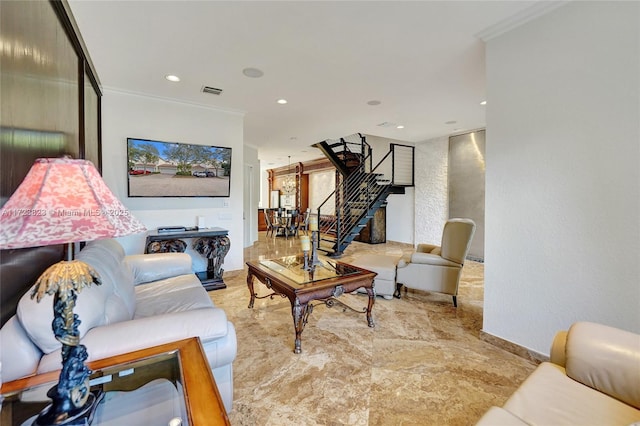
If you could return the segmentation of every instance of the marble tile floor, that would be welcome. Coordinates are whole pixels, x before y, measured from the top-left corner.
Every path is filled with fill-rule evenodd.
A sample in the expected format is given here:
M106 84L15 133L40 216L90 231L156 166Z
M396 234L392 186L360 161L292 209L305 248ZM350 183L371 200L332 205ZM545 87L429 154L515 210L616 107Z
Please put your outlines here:
M234 366L234 409L229 415L232 425L473 425L491 405L501 405L536 367L534 363L481 340L483 292L483 264L469 261L464 267L457 309L453 307L450 296L410 290L399 299L386 300L377 296L373 311L376 327L368 328L365 316L336 306L329 308L322 304L315 307L302 335L302 354L293 354L294 332L290 304L286 298L258 299L253 309L248 309L249 295L246 283L246 270L224 273L226 289L208 292L214 303L224 309L237 330L238 351ZM299 240L267 237L260 231L258 242L244 251L245 261L279 257L300 252ZM383 253L400 256L413 250L410 245L391 242L371 245L354 241L340 260L346 262L365 253ZM365 307L367 295L346 295L350 304ZM268 289L256 280L255 287L259 294L269 294Z

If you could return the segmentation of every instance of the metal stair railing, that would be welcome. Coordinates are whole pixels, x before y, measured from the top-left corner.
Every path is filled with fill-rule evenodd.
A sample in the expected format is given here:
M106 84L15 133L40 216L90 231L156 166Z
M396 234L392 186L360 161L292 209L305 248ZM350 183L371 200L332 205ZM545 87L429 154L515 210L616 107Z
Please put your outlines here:
M330 139L311 145L321 150L343 176L348 176L353 171L347 167L347 162L351 161L358 160L360 164L364 163L363 159L369 156L369 169L371 169L372 162L370 157L371 147L366 141L365 135L358 133L341 138L332 140ZM357 149L352 149L352 147L357 147Z
M371 163L371 149L359 167L343 180L329 196L321 204L318 209L319 224L324 233L334 235L334 239L323 237L322 241L333 243L332 249L334 254L339 256L346 247L360 232L378 208L386 204L386 200L393 187L413 186L413 146L392 144L390 150L378 163L370 172L366 171L367 162ZM335 215L332 220L322 220L322 208L333 196L335 208ZM410 160L409 166L405 165L404 169L397 169L395 165L396 159L402 159L404 163ZM387 169L389 173L385 173L383 169ZM320 248L326 252L330 250ZM330 216L325 214L325 218Z

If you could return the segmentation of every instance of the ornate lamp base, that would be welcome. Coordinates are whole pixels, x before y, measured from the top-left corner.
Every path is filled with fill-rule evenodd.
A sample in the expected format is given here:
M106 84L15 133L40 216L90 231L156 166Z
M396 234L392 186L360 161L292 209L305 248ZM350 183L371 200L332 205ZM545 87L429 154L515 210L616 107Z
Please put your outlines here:
M92 424L93 417L96 409L105 394L101 391L96 391L89 393L88 398L84 405L78 408L60 412L60 407L56 407L55 403L47 406L34 421L32 425L37 426L56 425L71 425L76 426L81 425L83 426ZM53 398L57 392L57 384L48 391L47 396Z
M37 281L31 294L39 303L44 294L54 294L54 318L52 325L55 338L61 343L62 367L58 383L50 389L46 395L52 399L52 404L46 407L34 421L33 425L89 425L100 398L90 391L89 377L91 372L84 363L88 357L86 347L80 343L80 334L78 330L80 319L73 312L79 291L93 283L97 285L101 283L97 272L86 263L76 260L62 261L48 268Z

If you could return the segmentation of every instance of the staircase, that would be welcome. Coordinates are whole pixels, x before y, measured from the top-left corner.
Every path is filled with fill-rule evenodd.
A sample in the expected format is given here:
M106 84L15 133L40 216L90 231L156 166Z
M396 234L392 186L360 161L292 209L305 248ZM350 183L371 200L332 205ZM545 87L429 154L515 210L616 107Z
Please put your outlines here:
M338 140L328 140L317 143L312 146L320 149L336 168L336 188L317 209L321 234L319 249L333 257L340 257L348 246L359 234L380 207L386 206L389 194L405 194L405 187L414 185L414 146L391 144L389 150L376 165L372 167L373 151L363 135L358 133Z

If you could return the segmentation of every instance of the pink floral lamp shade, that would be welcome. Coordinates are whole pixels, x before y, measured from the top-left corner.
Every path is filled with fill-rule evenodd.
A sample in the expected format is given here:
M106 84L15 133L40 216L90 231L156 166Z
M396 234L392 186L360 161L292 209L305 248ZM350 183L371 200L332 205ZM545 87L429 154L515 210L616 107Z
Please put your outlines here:
M122 204L109 189L94 166L90 161L64 158L42 158L37 159L22 183L0 211L0 249L22 248L110 238L145 232L146 228Z

